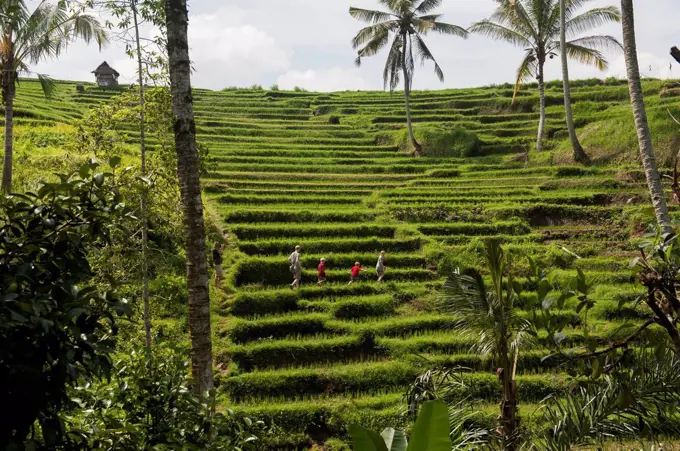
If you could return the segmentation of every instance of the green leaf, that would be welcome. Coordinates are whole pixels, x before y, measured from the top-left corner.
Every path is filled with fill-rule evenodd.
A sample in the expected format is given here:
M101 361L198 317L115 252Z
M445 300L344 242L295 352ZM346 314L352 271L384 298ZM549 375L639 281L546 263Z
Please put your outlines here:
M94 182L98 187L102 186L102 185L104 181L104 174L100 173L97 173L93 178Z
M539 301L542 301L547 295L551 290L551 288L550 284L547 280L543 279L539 284L537 291Z
M386 446L382 437L377 433L364 428L358 425L350 425L348 429L349 433L352 438L353 447L355 451L389 451Z
M407 451L451 451L452 447L449 424L448 409L444 402L438 400L424 403L422 407L413 429L411 440L408 445Z
M384 429L381 435L389 451L406 451L408 442L407 441L405 433L402 431L398 431L391 427Z
M84 164L79 168L78 173L78 175L82 178L84 179L87 178L90 172L91 168L89 164Z
M109 159L109 165L111 168L115 168L116 167L121 163L122 159L122 158L118 156L114 156Z

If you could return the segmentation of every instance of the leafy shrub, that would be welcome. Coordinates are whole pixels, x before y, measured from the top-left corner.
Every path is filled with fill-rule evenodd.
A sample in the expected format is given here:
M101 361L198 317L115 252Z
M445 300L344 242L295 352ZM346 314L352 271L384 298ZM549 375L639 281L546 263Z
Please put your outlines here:
M272 91L279 91L279 85L277 84L275 84L270 87L271 92Z
M447 129L424 125L414 127L414 133L418 141L422 147L423 155L433 157L467 157L476 156L481 153L481 142L476 134L459 127L451 129ZM397 136L397 143L401 150L407 150L411 148L411 144L407 129L403 131Z
M89 251L105 248L112 230L121 223L115 212L125 215L127 211L119 196L116 177L111 173L97 172L100 165L91 159L75 174L61 175L58 183L43 185L36 194L17 195L0 197L0 331L0 405L12 406L12 414L0 423L0 448L19 447L37 422L45 447L52 449L64 439L60 413L68 399L67 388L82 377L108 377L111 370L110 356L117 332L116 316L129 313L126 302L111 292L100 292L93 285L93 274L87 256ZM27 445L35 448L43 445L32 437ZM113 168L121 160L110 161Z
M331 115L329 118L329 123L334 125L338 125L341 123L341 119L339 116Z
M245 418L239 418L228 410L223 413L214 413L214 406L194 395L190 387L189 366L183 356L183 352L172 349L156 349L150 363L141 349L124 356L116 365L117 371L111 382L79 387L73 391L73 396L78 399L79 409L75 409L67 420L71 427L69 450L83 450L100 449L101 443L116 443L115 449L140 450L152 446L156 449L205 449L231 451L255 449L256 438L253 434L262 425Z
M76 87L76 92L81 93L81 94L85 92L85 88L83 84L77 84Z

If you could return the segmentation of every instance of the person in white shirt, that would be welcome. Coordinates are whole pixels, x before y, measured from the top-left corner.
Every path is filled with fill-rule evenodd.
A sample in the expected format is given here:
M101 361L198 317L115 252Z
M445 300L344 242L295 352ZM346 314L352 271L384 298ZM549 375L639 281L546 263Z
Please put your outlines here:
M299 287L301 278L301 270L302 272L301 263L301 259L300 252L301 248L299 245L295 247L295 251L289 256L290 270L293 275L294 280L290 286L292 290L296 287Z
M385 250L381 251L377 261L376 270L378 277L377 282L382 282L383 276L384 278L385 270L384 260Z

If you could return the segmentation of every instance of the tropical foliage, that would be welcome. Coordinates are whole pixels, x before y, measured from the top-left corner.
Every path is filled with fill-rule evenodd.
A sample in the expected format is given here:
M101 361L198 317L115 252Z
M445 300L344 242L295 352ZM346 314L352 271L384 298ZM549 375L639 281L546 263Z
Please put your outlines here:
M94 41L101 47L107 40L106 33L95 17L70 8L68 2L61 1L52 3L47 1L40 2L34 10L30 12L23 0L3 2L0 6L0 68L2 72L1 83L2 100L5 107L5 143L3 168L2 191L9 192L12 186L13 140L13 112L16 89L20 74L31 74L30 66L51 59L59 57L74 40L81 39L88 43ZM53 80L42 74L37 74L45 95L50 97L54 88Z
M515 96L524 82L535 79L538 83L540 118L536 149L542 150L546 116L544 69L546 61L560 53L560 0L496 0L497 8L490 18L477 22L469 28L470 32L477 33L498 40L505 41L525 50L525 55L517 71L515 90ZM595 8L579 14L577 10L589 2L580 0L567 0L565 13L566 17L565 30L569 39L566 43L566 52L570 59L605 70L609 65L602 51L621 48L621 44L612 36L601 35L579 36L607 23L620 21L621 14L617 7L607 7Z
M400 77L403 77L408 132L416 153L421 153L421 147L413 134L409 100L414 75L416 59L420 59L423 64L430 60L434 65L434 71L440 81L444 81L444 73L426 44L423 37L432 32L457 36L465 38L468 33L464 28L439 21L441 15L432 12L441 5L442 0L402 0L398 1L380 0L381 4L388 8L388 12L369 10L351 7L350 15L358 20L371 24L359 31L352 41L353 48L358 50L356 64L360 66L362 58L374 56L384 47L390 46L383 74L384 87L392 91L400 84Z

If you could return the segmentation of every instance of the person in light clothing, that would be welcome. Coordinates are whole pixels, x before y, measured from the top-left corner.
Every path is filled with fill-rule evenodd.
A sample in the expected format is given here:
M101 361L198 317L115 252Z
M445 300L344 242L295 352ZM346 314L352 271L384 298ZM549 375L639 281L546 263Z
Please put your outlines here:
M385 252L384 250L380 252L376 266L376 270L377 274L378 277L377 282L381 283L385 273L385 269L384 258Z
M300 252L301 248L298 244L295 248L294 252L289 256L290 270L292 274L294 279L290 286L292 290L296 287L299 287L301 278L301 270L302 272L301 263L301 259Z

